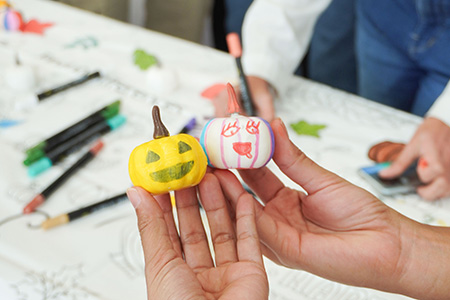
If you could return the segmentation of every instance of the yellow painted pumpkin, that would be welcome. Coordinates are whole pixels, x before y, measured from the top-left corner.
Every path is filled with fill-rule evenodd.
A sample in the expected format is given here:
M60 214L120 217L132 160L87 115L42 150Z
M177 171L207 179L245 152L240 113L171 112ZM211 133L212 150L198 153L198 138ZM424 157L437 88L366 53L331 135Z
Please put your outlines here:
M177 190L196 185L201 181L206 172L207 160L202 148L197 140L192 136L185 134L181 134L170 136L168 131L161 121L158 107L154 105L152 114L154 123L154 139L135 148L132 152L129 159L129 174L132 182L135 186L139 186L154 194L162 194L173 190Z

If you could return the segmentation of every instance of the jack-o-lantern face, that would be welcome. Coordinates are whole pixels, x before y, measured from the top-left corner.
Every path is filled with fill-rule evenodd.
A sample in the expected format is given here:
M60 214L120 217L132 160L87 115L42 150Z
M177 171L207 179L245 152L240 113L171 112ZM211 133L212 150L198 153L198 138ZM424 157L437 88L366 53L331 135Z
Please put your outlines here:
M258 168L267 164L270 160L273 154L274 146L274 137L270 126L264 119L257 117L248 117L240 115L235 112L228 118L216 118L209 121L204 128L201 137L200 142L208 158L209 165L216 168L227 169L245 169ZM235 101L233 88L229 84L228 89L231 100ZM238 104L232 104L236 108Z
M154 194L161 194L173 190L177 190L198 184L202 179L206 171L207 159L200 145L196 139L189 135L185 134L179 134L174 136L166 136L160 137L136 147L130 155L129 166L129 172L131 180L135 186L140 186Z

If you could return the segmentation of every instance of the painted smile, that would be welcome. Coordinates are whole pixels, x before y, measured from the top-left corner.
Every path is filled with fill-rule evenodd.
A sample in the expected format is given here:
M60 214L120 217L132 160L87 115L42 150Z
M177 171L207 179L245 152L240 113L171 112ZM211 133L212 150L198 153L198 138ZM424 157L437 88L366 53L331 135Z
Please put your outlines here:
M183 163L179 163L173 166L163 169L159 171L150 173L150 176L154 182L166 183L171 181L180 179L187 175L192 169L194 165L194 161L188 161L190 162Z

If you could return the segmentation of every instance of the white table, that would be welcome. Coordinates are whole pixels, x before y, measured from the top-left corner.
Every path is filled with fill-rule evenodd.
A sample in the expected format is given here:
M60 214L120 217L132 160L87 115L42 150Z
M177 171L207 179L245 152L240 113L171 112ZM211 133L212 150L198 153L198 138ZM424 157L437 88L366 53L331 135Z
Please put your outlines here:
M0 221L19 214L26 203L57 177L76 159L76 155L34 179L28 177L22 162L26 148L77 121L100 107L117 99L122 99L122 112L129 120L124 127L104 137L105 147L94 161L81 170L38 209L54 216L123 192L131 183L128 177L127 164L129 154L135 146L151 138L152 130L150 111L153 103L161 106L163 120L171 132L177 132L193 115L202 122L213 115L213 108L208 100L199 96L204 89L216 83L238 82L234 59L227 54L202 46L166 36L48 1L36 0L17 0L12 2L22 13L25 19L35 18L41 21L55 23L43 35L0 32L0 70L13 63L14 55L18 53L23 63L32 66L36 71L39 82L37 90L41 91L94 70L101 70L103 77L47 99L37 107L25 112L12 111L12 104L26 95L12 91L7 87L4 80L0 80L0 118L14 118L22 121L21 125L0 130ZM37 214L19 217L0 225L0 299L145 299L144 267L134 211L127 202L93 215L48 231L29 227L43 221L43 215ZM289 90L276 103L277 111L287 125L301 120L327 125L319 138L298 135L290 129L290 138L316 162L354 183L374 192L368 184L356 175L357 168L371 164L366 154L370 146L384 140L407 142L420 122L418 118L300 78L292 77ZM285 269L266 260L271 289L270 299L407 299L406 297L333 283L304 272ZM387 204L408 216L421 222L436 225L450 225L450 200L443 200L433 203L425 202L415 195L381 198ZM146 84L146 71L141 71L132 61L133 51L139 48L143 49L159 58L163 67L173 70L179 78L179 88L157 96ZM287 185L295 185L280 174Z

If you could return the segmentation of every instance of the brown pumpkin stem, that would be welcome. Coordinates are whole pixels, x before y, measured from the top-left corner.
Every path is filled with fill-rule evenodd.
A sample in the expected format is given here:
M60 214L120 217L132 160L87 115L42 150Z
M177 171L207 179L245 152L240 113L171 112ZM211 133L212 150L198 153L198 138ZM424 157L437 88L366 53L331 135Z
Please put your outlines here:
M153 120L154 126L154 130L153 139L157 139L170 136L169 132L163 123L160 116L160 112L159 108L156 104L153 108L152 113Z

